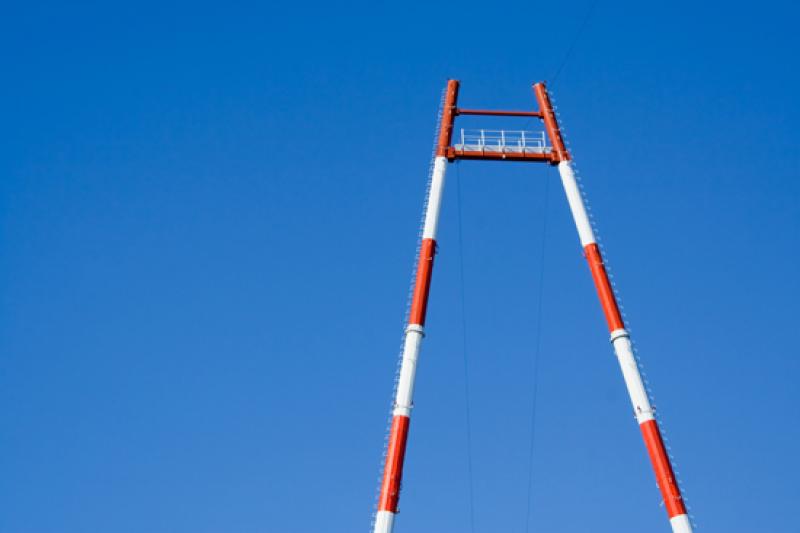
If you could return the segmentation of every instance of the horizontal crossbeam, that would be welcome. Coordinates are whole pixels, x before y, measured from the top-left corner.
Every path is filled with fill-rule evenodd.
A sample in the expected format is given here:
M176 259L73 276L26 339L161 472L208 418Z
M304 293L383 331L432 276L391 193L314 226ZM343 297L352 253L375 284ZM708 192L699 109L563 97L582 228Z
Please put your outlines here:
M471 150L464 150L451 146L447 148L446 156L449 161L462 160L484 160L505 161L528 162L541 162L553 164L557 164L558 160L554 154L550 152L545 153L529 152L524 153L518 152L504 152L484 150L479 151Z
M543 117L542 113L537 111L514 111L492 110L464 109L456 109L456 115L470 115L493 116L507 116L530 117Z

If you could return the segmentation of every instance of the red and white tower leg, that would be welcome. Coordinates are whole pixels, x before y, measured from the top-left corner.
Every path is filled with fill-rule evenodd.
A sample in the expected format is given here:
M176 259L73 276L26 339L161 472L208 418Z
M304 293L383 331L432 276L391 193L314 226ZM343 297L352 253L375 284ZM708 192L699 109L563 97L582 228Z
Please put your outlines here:
M544 85L540 83L533 86L549 138L569 205L610 332L611 341L618 359L639 426L649 455L669 518L674 533L691 533L692 529L682 497L668 456L632 350L629 334L626 329L597 244L575 177L570 156L564 145L552 107Z
M436 236L447 165L446 151L450 144L459 84L455 79L448 82L438 140L417 266L415 283L408 323L405 334L405 340L389 438L374 528L374 533L391 533L398 508L398 504L411 411L413 403L413 393L417 362L424 333L424 326L434 258L436 250Z

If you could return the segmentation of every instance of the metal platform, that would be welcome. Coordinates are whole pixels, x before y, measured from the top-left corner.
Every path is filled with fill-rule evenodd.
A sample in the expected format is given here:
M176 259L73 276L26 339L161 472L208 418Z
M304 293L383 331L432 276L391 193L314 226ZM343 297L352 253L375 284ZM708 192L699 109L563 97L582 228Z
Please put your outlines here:
M482 129L470 130L460 129L460 143L453 146L457 151L472 152L478 151L483 152L521 154L528 153L544 154L551 150L547 145L544 131L538 132L518 130L488 130Z
M551 156L551 147L547 145L545 132L539 132L519 130L460 129L460 143L452 145L452 151L448 155L455 159L494 159L525 160L549 160Z

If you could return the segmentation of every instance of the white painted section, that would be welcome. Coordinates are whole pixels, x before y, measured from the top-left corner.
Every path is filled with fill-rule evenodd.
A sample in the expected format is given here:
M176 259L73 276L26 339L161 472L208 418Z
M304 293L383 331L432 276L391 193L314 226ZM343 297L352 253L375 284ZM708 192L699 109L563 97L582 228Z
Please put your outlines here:
M692 529L690 521L686 514L681 514L683 515L678 515L670 519L670 524L671 524L673 533L692 533Z
M424 335L423 328L415 323L407 327L399 379L397 387L395 406L393 413L394 416L401 415L406 416L410 416L413 405L413 398L414 384L418 358L422 339Z
M622 329L618 329L611 333L611 341L620 365L629 395L638 423L641 424L647 421L654 419L654 414L634 356L630 339L626 330Z
M376 515L375 523L374 528L374 533L391 533L395 516L395 514L388 511L378 511Z
M579 236L582 248L596 242L576 180L570 161L563 161L558 164L558 168L561 178L562 183Z
M434 166L431 184L429 194L423 232L423 239L435 239L436 237L440 210L445 181L445 176L447 164L447 159L443 156L437 156L434 162Z

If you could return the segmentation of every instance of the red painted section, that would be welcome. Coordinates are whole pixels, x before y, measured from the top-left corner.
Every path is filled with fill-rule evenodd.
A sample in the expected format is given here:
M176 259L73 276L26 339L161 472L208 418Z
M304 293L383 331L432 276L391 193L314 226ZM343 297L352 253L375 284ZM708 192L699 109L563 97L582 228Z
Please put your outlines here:
M445 156L452 139L453 126L457 110L456 106L460 83L456 80L448 80L445 98L444 107L442 111L441 124L440 124L436 155L439 156Z
M456 115L468 115L491 116L501 116L524 117L542 117L542 113L537 111L516 111L494 110L463 109L462 109L456 109Z
M616 299L605 268L603 262L600 251L596 243L585 246L584 251L605 317L610 331L624 328L624 323L620 313Z
M551 102L544 83L539 82L533 86L534 91L544 123L546 131L551 143L555 163L570 160L570 155L567 150L564 143Z
M396 513L400 490L404 457L406 448L409 424L409 417L398 415L393 418L380 496L378 510Z
M415 283L409 320L409 324L413 324L424 325L425 320L434 258L436 246L436 241L433 239L423 239L420 250Z
M477 151L470 151L458 150L452 146L447 149L446 156L450 161L459 160L475 160L498 161L535 162L546 162L551 163L555 160L552 153L525 153L503 152Z
M662 440L658 426L655 420L650 420L641 424L640 427L656 477L669 518L684 514L686 514L686 509L671 465Z

